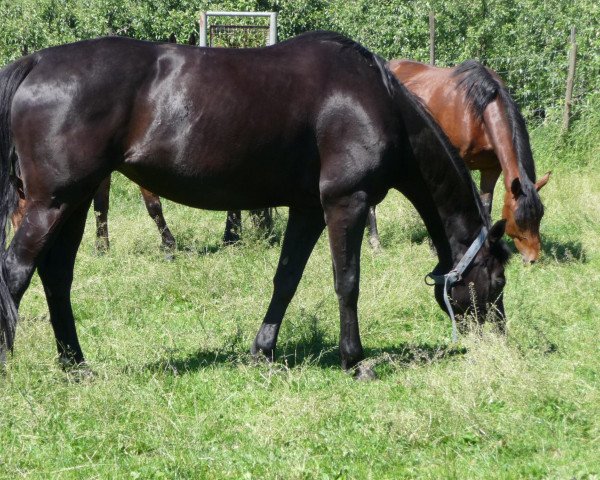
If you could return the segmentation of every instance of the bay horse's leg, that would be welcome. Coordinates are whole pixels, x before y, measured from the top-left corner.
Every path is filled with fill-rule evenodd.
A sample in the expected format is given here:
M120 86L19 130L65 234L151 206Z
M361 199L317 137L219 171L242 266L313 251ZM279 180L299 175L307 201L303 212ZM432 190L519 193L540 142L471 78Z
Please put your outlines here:
M340 352L342 368L346 370L353 369L364 357L359 331L357 308L359 292L360 266L360 252L368 208L365 196L362 192L347 197L325 202L325 211L334 271L335 288L338 298L340 313ZM375 374L369 369L364 367L357 370L356 374L357 378L373 378Z
M266 237L270 237L272 233L273 225L273 221L271 211L271 209L267 208L266 209L252 210L250 212L251 216L254 226L264 232Z
M227 214L225 229L223 237L223 243L227 245L231 245L237 243L240 239L240 235L242 227L241 220L241 211L238 210L234 211L228 211Z
M26 201L23 197L19 197L15 208L11 215L11 220L13 231L16 231L22 222L25 209L26 205Z
M109 175L101 182L94 196L93 203L94 210L96 221L96 248L98 252L103 253L108 251L109 247L109 239L107 219L109 207L109 200L111 176Z
M377 252L381 250L381 243L378 231L376 215L375 206L371 206L368 212L367 223L367 227L369 238L369 243L373 250Z
M175 249L176 245L176 242L166 223L163 215L162 206L160 201L160 197L142 187L139 188L141 192L147 211L156 224L161 235L162 241L162 248L167 251L171 251Z
M90 202L85 202L67 219L61 228L54 243L39 261L38 272L43 284L50 314L50 319L55 336L59 357L59 362L64 366L80 364L84 362L84 357L78 340L71 303L70 296L76 254L82 238Z
M309 210L290 208L288 220L277 270L273 280L274 288L271 300L266 314L252 347L252 354L262 353L269 359L273 358L279 331L283 317L288 306L295 293L306 264L311 253L325 226L323 211L319 208Z
M481 198L484 208L488 215L491 220L491 218L493 195L496 183L499 177L501 172L501 168L497 168L495 169L491 169L481 170L480 183L480 194Z

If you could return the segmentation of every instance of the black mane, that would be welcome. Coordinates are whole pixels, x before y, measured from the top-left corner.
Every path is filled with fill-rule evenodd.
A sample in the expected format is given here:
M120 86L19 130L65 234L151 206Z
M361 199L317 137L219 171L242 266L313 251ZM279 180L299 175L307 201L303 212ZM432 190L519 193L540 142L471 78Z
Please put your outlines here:
M522 190L524 194L519 199L519 205L515 213L515 221L521 226L526 226L531 220L540 218L543 214L543 206L534 184L536 180L535 166L532 155L529 137L524 119L516 103L504 85L493 76L488 69L475 60L467 60L456 67L453 76L461 77L458 83L459 88L462 88L474 113L481 119L485 110L490 103L499 97L504 105L512 132L512 141L515 148L518 163Z
M316 30L301 34L288 41L294 41L298 39L317 39L323 42L331 42L337 44L343 48L351 50L359 54L369 65L378 69L381 75L381 78L388 92L392 96L395 86L399 83L397 80L386 67L387 62L382 58L359 43L345 36L335 32L324 30Z

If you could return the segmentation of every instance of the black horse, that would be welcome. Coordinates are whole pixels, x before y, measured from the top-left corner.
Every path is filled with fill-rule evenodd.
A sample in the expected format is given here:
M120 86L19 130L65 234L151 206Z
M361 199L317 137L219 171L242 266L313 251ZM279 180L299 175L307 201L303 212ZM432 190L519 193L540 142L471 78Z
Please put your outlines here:
M116 169L156 194L196 208L228 210L289 206L290 211L271 301L252 349L272 358L283 315L295 292L312 249L324 229L328 228L341 323L340 352L343 369L354 368L363 358L357 315L361 239L369 207L381 201L391 187L400 190L414 204L427 226L439 256L436 274L451 271L475 239L480 239L476 256L450 284L435 286L436 299L445 310L444 288L460 314L477 307L480 319L489 311L503 312L502 297L506 248L500 239L505 226L501 221L490 229L469 172L425 109L387 70L383 60L351 40L330 32L311 32L263 49L210 49L109 37L49 48L16 61L0 71L0 240L4 251L11 185L9 177L18 161L27 202L22 223L4 254L0 271L1 350L12 349L19 304L36 267L43 282L61 362L78 364L85 361L76 333L70 297L74 263L92 197L101 181Z

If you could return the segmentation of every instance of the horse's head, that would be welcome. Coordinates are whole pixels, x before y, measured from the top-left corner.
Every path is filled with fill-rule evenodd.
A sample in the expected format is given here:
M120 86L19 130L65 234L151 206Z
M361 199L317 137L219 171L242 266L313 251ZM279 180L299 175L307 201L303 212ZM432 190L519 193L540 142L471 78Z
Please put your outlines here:
M500 220L491 228L485 241L458 281L453 284L449 291L452 307L457 315L473 314L479 322L485 321L489 314L494 314L495 319L503 328L505 318L502 295L505 282L504 267L509 258L510 253L506 245L502 240L505 228L505 220ZM442 308L447 311L444 299L444 286L437 284L435 290L436 299Z
M543 207L536 193L548 182L551 172L547 172L539 181L534 184L535 190L528 192L524 190L519 178L515 178L511 184L511 189L505 193L504 205L502 214L502 218L506 219L506 234L513 238L516 247L521 254L524 263L529 264L535 262L539 257L541 246L539 228L543 213Z

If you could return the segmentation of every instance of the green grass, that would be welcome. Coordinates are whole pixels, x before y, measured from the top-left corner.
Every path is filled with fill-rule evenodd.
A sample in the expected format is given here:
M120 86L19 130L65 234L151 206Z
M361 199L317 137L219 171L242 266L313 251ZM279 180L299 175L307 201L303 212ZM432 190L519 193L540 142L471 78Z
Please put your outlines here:
M234 247L220 247L224 213L195 211L164 201L166 217L181 246L174 262L166 262L158 250L159 238L134 186L122 177L115 176L110 216L111 252L101 257L95 253L91 214L76 266L73 300L82 345L96 376L78 382L58 368L42 287L36 276L23 301L15 351L0 382L0 478L374 478L597 478L600 474L600 175L597 127L590 134L582 117L572 136L561 140L553 124L534 128L532 137L539 173L552 168L554 177L542 192L547 212L543 222L544 253L540 263L526 269L516 256L508 268L506 294L509 334L505 339L490 331L463 336L459 347L450 344L450 324L422 279L435 263L420 220L402 196L392 192L379 209L384 252L375 256L364 243L360 305L362 340L380 378L373 383L358 383L340 370L337 352L338 314L326 235L320 239L284 322L275 364L254 364L247 352L267 306L279 250L258 239L248 224L244 244ZM284 229L285 210L278 210L277 231Z

